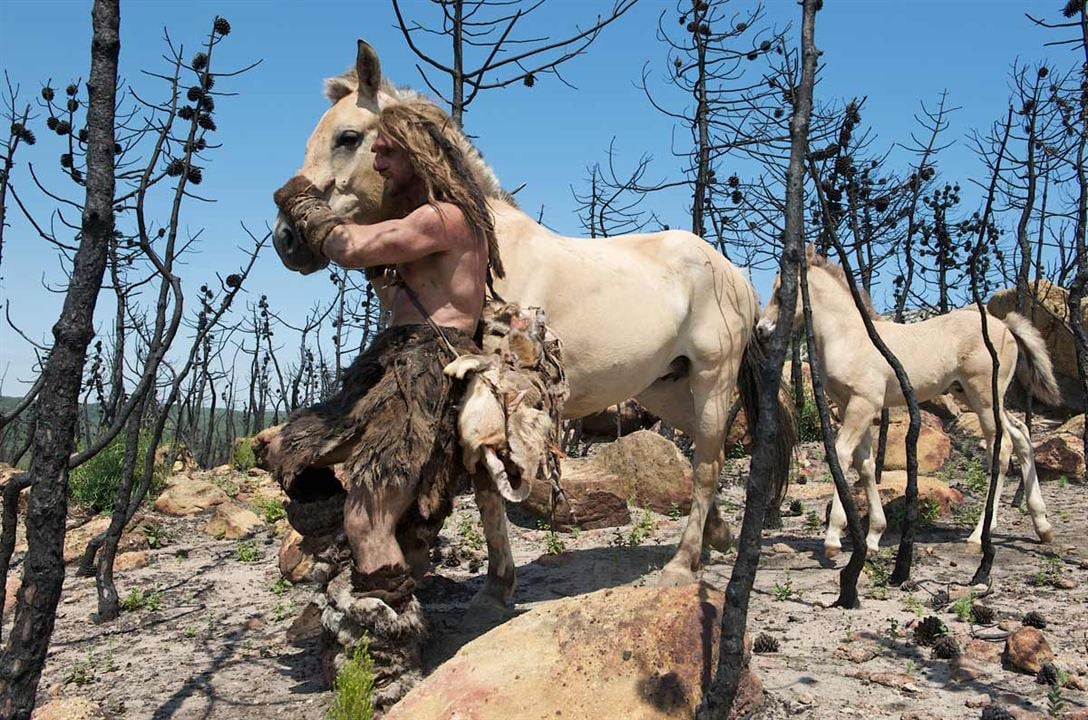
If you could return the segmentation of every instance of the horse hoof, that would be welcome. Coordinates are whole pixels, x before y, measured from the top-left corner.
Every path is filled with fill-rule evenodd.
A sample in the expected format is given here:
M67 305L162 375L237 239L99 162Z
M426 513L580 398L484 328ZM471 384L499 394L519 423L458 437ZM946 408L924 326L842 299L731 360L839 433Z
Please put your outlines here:
M866 552L866 557L876 557L879 553L880 550L879 545L874 546L872 545L867 545Z
M658 585L662 587L679 587L692 584L696 581L695 573L688 568L671 566L666 566L662 572Z
M468 607L474 611L507 613L511 608L513 603L508 599L502 598L494 592L485 587L478 591L473 597L469 603Z
M726 526L723 531L711 533L706 539L706 544L715 550L724 554L728 553L731 548L734 547L733 536Z
M824 545L824 554L827 559L832 559L838 556L841 552L841 546L834 546Z
M1044 530L1038 531L1038 536L1041 542L1047 544L1051 543L1055 540L1055 535L1054 531L1052 527L1051 527Z
M972 539L968 539L966 543L967 549L969 553L982 555L982 548L981 541L977 541Z

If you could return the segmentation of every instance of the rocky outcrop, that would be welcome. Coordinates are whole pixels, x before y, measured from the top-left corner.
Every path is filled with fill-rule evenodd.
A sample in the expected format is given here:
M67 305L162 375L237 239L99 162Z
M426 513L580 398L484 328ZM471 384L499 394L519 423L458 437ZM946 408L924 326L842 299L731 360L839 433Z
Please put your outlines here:
M200 513L227 501L229 496L218 486L206 481L193 479L179 479L185 476L176 476L179 478L164 491L156 500L154 506L156 510L167 515L184 516Z
M693 472L690 463L673 443L655 432L643 430L634 433L604 447L591 460L599 468L625 481L625 496L635 505L664 514L676 509L685 514L690 508L693 485Z
M552 522L556 529L568 530L574 527L585 529L620 526L630 522L628 503L664 514L689 511L691 501L693 472L690 463L673 443L656 432L641 430L601 447L596 454L588 458L563 458L561 468L561 484L566 498L557 505L553 519L550 511L551 486L543 482L535 482L522 506L533 515Z
M103 710L92 700L84 696L74 696L63 698L56 698L38 707L32 714L32 720L105 720L107 716Z
M588 719L621 717L630 720L692 718L716 669L723 594L702 584L675 588L626 586L544 603L473 640L419 684L386 715L386 720L449 720L456 717L477 720L506 720L526 717ZM764 701L760 679L750 670L744 672L731 718L747 717Z
M600 469L592 460L564 458L561 462L562 486L565 498L559 500L552 514L551 509L551 484L538 481L533 483L529 496L521 505L535 516L549 521L556 530L568 531L574 528L589 529L621 526L631 522L626 496L626 484L622 479Z
M1076 416L1057 428L1054 432L1036 443L1034 447L1036 466L1041 479L1051 479L1063 476L1069 478L1082 478L1085 471L1085 462L1083 442L1084 414Z
M219 539L229 539L233 540L247 537L253 534L265 524L253 511L230 502L224 502L217 506L215 514L204 529L205 533Z
M1074 339L1068 324L1068 291L1045 280L1039 280L1037 293L1033 292L1035 283L1030 286L1028 303L1023 313L1038 328L1044 339L1052 360L1063 403L1067 409L1076 410L1083 408L1082 393L1079 386ZM988 311L1001 319L1016 308L1016 291L1014 287L997 292L987 304ZM1082 323L1088 328L1088 304L1081 304Z
M314 563L314 556L303 547L304 537L291 527L286 533L281 543L278 554L278 563L280 571L282 577L293 583L298 583L308 579Z
M944 430L939 417L929 412L921 411L921 425L917 445L918 472L923 473L933 473L940 469L947 461L951 453L951 440ZM906 449L905 444L909 421L909 414L905 408L893 408L889 414L889 424L884 464L884 470L906 470ZM878 436L878 422L872 433L874 446Z

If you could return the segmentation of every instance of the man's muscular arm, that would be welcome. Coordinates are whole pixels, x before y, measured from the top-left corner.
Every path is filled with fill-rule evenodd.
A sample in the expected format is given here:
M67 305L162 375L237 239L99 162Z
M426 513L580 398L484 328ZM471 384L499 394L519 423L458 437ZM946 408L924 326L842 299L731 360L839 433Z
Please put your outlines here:
M365 225L350 223L341 224L330 231L324 241L323 252L327 258L345 268L361 268L410 262L432 254L452 249L456 245L461 234L457 229L465 222L459 208L447 203L437 205L423 205L404 218Z
M277 205L291 220L296 230L313 252L346 268L360 268L409 262L453 247L462 233L464 218L459 208L451 204L423 205L404 218L367 225L356 224L333 212L321 197L319 190L303 178L297 176L275 193L274 199Z

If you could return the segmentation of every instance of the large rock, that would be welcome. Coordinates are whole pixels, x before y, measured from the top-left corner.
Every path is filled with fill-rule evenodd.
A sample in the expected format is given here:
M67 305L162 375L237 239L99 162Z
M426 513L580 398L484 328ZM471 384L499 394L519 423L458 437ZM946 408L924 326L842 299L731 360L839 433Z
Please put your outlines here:
M920 408L925 411L931 413L940 419L946 421L951 421L956 419L964 412L954 394L946 393L935 397L920 404Z
M92 700L84 696L75 696L71 697L54 699L34 710L31 716L32 720L105 720L107 716L101 708Z
M630 521L630 514L627 503L627 484L623 479L602 470L592 460L564 458L561 462L562 487L566 498L557 503L553 516L550 509L551 495L551 485L537 480L532 485L529 497L521 504L533 515L550 521L555 529L567 531L575 527L583 529L594 529L627 525Z
M264 525L263 521L250 509L241 507L230 502L224 502L217 506L215 514L204 529L205 533L219 539L241 539L251 535Z
M1064 476L1068 478L1079 478L1085 475L1085 461L1083 443L1084 415L1080 414L1057 428L1054 432L1035 444L1034 448L1036 467L1041 478L1048 479Z
M1069 314L1067 304L1068 294L1066 290L1042 279L1038 284L1038 292L1033 294L1034 282L1030 285L1028 303L1023 314L1030 319L1042 335L1052 359L1063 403L1066 408L1075 410L1083 407L1082 393L1079 386L1074 339L1068 325ZM1016 292L1014 287L997 292L987 304L988 310L997 317L1003 318L1016 307ZM1082 322L1088 327L1088 303L1081 303Z
M22 473L23 471L9 464L0 462L0 493L3 489L12 478ZM16 506L18 514L25 513L29 494L29 486L21 490Z
M943 481L934 477L919 475L918 480L918 494L919 502L934 502L939 509L941 518L947 516L964 501L963 494ZM878 488L885 514L890 521L901 515L904 500L906 483L906 471L884 471ZM787 497L805 500L817 500L831 497L835 492L834 483L809 483L802 485L792 484ZM863 485L856 483L852 486L854 499L862 518L868 515L868 506Z
M647 429L656 423L658 418L644 408L635 399L630 399L602 411L581 418L581 427L584 435L617 438L617 424L619 427L619 436L624 436L642 429Z
M625 482L623 496L637 506L650 509L660 513L668 513L675 509L685 514L690 508L693 486L693 475L691 464L671 441L652 431L642 430L620 439L602 448L592 459L594 465Z
M154 505L156 510L168 515L183 516L200 513L227 501L229 496L219 487L209 482L201 480L190 479L172 484L157 498Z
M921 425L917 445L918 472L923 473L933 473L940 469L947 461L951 453L951 441L943 429L940 419L932 413L921 411ZM885 470L906 470L906 451L905 444L909 421L909 414L905 408L893 408L889 414L889 424L884 464ZM877 441L878 431L875 426L872 433L874 446Z
M282 577L293 583L298 583L308 579L314 562L313 555L303 548L303 536L290 527L281 542L278 554L278 564Z
M702 584L675 588L626 586L544 603L473 640L417 686L386 715L386 720L505 720L516 718L583 720L622 718L629 720L691 718L716 669L723 594ZM731 717L745 717L763 704L762 686L756 674L745 670Z
M91 540L107 530L111 521L110 516L98 516L85 523L66 532L63 553L63 559L66 565L80 559L86 547ZM118 548L120 552L132 551L147 548L148 542L146 535L134 526L131 530L122 533Z
M1054 659L1054 654L1041 631L1033 627L1024 626L1011 633L1007 639L1003 657L1006 663L1014 669L1026 673L1035 674L1041 669L1042 665Z

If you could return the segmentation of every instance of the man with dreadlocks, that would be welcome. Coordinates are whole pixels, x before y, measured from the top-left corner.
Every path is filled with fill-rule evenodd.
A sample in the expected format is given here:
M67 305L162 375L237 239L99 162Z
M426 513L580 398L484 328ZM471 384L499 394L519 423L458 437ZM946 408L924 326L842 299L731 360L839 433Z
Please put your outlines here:
M365 268L390 315L389 325L344 374L342 390L330 401L298 411L278 431L258 440L255 448L294 502L288 506L303 507L331 483L320 482L313 469L341 463L347 492L343 526L352 555L351 587L356 596L377 597L399 612L411 601L414 582L429 566L428 551L449 512L465 471L457 454L457 403L463 388L442 370L457 354L480 352L475 337L491 272L502 277L493 223L481 189L467 168L463 154L445 132L449 119L427 102L401 102L381 110L375 130L373 169L384 178L383 203L388 219L372 224L358 224L334 212L325 201L327 190L298 175L274 194L275 203L313 253L345 268Z

